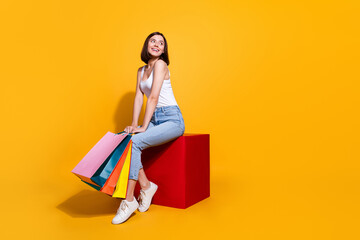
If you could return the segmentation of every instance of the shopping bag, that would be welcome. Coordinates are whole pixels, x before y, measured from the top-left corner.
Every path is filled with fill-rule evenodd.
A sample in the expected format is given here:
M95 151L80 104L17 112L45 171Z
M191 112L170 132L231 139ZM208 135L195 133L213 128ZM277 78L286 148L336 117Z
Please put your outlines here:
M118 133L116 134L111 132L107 132L95 145L85 156L75 167L71 172L78 176L82 181L101 187L92 181L91 178L108 157L114 150L124 139L128 134L125 132Z
M111 196L113 195L115 188L121 172L128 153L129 153L129 150L130 144L128 144L125 150L114 169L107 180L103 186L100 190L100 191L105 193Z
M131 159L132 141L130 141L130 144L127 156L126 157L124 164L121 171L120 175L116 184L115 190L112 196L112 197L121 198L126 198L127 189L128 183L129 174Z
M98 185L98 186L103 187L105 183L111 174L120 159L129 143L132 136L131 135L127 135L115 149L98 169L91 178L92 182L93 182Z

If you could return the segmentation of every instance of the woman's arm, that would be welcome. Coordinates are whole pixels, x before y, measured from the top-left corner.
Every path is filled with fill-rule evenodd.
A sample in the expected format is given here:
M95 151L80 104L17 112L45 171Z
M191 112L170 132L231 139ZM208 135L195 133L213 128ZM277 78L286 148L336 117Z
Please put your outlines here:
M140 89L141 71L141 66L138 70L137 76L136 91L134 100L133 111L133 118L131 126L128 126L123 130L128 133L134 132L132 131L137 128L138 124L138 120L143 102L143 94L144 94Z
M133 111L133 115L132 126L138 127L138 121L141 109L143 102L143 94L144 94L140 89L140 88L141 68L139 68L137 76L137 80L135 97L134 102Z
M154 70L152 87L151 92L147 100L145 114L143 122L142 127L135 130L135 132L142 132L146 130L150 122L152 116L156 107L160 93L161 88L167 71L167 65L164 61L160 60L162 61L157 61L154 66Z

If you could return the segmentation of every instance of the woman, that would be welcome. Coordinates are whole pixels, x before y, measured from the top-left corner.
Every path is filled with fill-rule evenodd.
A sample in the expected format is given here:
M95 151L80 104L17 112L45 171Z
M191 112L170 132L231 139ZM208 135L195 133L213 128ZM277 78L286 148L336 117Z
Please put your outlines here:
M157 190L158 186L147 179L141 161L141 151L146 148L163 144L175 139L183 134L185 130L184 121L179 107L175 99L170 82L170 73L167 66L169 65L168 50L167 42L163 34L159 32L153 32L146 39L141 54L141 60L148 65L138 68L136 90L134 103L133 116L133 120L131 126L127 126L124 131L128 133L137 133L132 138L132 156L130 168L129 179L126 198L121 202L116 214L111 223L118 224L127 220L136 209L141 212L147 211L151 203L152 198ZM147 97L146 107L143 124L138 127L138 120L143 101L144 92ZM140 193L137 201L134 196L134 189L138 179L141 187Z

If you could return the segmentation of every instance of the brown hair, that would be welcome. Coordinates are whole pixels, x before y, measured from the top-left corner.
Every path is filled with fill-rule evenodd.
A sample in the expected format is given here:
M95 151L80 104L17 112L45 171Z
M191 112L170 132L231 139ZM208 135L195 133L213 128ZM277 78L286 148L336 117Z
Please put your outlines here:
M168 45L166 39L162 33L158 32L153 32L147 37L144 43L141 53L141 60L147 64L149 63L147 62L151 59L151 55L148 52L148 42L151 37L155 35L160 35L164 38L165 44L164 49L164 53L161 54L159 58L160 59L161 59L167 63L168 66L170 62L169 63L168 49Z

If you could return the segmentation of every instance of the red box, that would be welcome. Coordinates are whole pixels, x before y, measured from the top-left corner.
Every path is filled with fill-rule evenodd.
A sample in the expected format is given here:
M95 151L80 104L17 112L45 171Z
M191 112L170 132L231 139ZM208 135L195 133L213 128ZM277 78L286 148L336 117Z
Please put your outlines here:
M144 149L141 157L144 170L148 179L158 185L158 189L152 200L153 204L184 209L210 196L210 153L209 149L210 134L185 134L170 142L157 146ZM135 188L135 195L138 196L141 187L137 184Z

